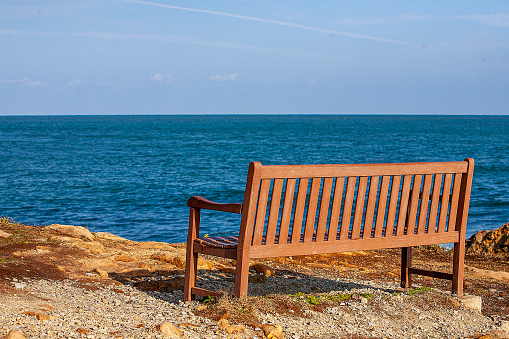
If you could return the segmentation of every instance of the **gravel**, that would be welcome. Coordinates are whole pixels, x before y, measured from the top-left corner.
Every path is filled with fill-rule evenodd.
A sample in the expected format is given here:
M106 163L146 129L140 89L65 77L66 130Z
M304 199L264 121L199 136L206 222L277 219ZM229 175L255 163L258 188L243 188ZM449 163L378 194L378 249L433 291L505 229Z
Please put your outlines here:
M182 290L165 293L154 291L141 291L128 284L116 285L84 284L72 279L57 281L34 279L22 281L12 281L12 286L20 291L16 294L1 294L0 299L0 335L6 336L11 330L18 330L28 338L169 338L158 331L158 325L168 321L179 328L186 338L265 338L263 331L247 323L245 333L232 335L218 329L215 321L195 315L195 310L200 304L196 301L184 303ZM289 274L283 279L269 276L265 283L250 283L250 293L261 295L283 287L290 294L312 289L331 295L342 294L353 294L359 297L339 302L318 311L307 309L302 316L288 314L266 313L258 314L261 323L281 325L285 338L301 339L306 338L454 338L477 337L483 334L494 333L502 338L506 333L499 330L506 325L504 321L497 321L484 316L480 312L463 308L447 292L424 290L415 294L400 290L394 282L380 283L335 278L323 279ZM231 289L231 281L228 286L211 271L200 274L200 282L210 288ZM39 320L37 314L49 315L49 320Z

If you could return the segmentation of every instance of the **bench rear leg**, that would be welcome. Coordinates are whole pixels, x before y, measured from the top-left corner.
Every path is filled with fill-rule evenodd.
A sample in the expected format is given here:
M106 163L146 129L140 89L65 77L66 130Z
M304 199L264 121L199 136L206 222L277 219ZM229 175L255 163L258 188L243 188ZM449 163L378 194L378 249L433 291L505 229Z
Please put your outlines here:
M406 288L410 288L411 286L411 275L409 271L410 266L411 268L412 247L402 247L401 272L401 287Z
M247 294L249 274L249 258L245 254L239 253L236 264L235 290L235 296L241 298L246 298Z
M453 266L452 291L454 293L458 296L463 296L463 290L464 268L465 246L465 241L461 241L458 243L454 243Z

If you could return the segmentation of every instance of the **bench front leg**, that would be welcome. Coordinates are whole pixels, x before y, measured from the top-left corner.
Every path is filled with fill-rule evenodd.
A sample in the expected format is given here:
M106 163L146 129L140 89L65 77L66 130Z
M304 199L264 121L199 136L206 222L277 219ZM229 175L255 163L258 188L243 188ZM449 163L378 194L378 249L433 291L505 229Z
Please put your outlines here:
M402 247L401 264L401 287L406 288L410 288L411 286L411 276L409 268L411 267L412 247Z
M199 237L200 215L200 208L190 208L189 222L189 226L187 243L186 256L185 278L184 295L184 301L190 301L193 299L192 290L196 285L197 272L198 254L194 250L194 240Z

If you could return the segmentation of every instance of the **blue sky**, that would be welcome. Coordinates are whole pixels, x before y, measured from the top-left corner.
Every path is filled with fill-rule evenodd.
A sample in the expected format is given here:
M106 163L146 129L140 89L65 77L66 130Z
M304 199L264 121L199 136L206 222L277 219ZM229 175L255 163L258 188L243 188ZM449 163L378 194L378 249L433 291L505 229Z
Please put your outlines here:
M1 0L0 5L0 115L109 114L265 113L414 114L509 114L509 2L505 1L232 1L143 1L99 0L77 1L23 1Z

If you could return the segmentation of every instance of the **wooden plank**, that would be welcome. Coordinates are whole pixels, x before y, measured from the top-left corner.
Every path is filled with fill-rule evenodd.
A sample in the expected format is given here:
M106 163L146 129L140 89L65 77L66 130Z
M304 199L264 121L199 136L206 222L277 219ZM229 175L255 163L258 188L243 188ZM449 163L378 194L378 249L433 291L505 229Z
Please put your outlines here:
M325 234L326 230L329 211L331 194L332 190L333 178L324 178L321 196L319 213L316 234L316 242L325 241Z
M410 274L415 274L419 275L432 277L435 278L447 280L451 280L453 279L453 275L449 273L446 273L428 270L420 269L411 267L408 269Z
M315 228L316 213L317 209L319 193L320 193L321 178L312 178L311 185L310 193L309 197L308 204L306 219L304 234L304 242L310 242L313 240L313 236L315 232L314 228Z
M294 220L292 228L292 234L291 241L292 243L299 242L300 240L302 228L303 217L305 206L307 194L308 178L300 178L299 181L296 204L294 215Z
M365 214L365 218L363 232L363 237L371 237L372 232L373 228L373 223L375 211L378 189L379 177L375 176L371 178L369 188L368 198L366 208Z
M286 243L288 239L289 226L290 224L292 210L295 190L296 179L288 179L286 182L285 192L282 213L281 219L280 230L278 239L278 243Z
M440 211L438 227L437 233L441 233L446 231L447 218L449 209L449 203L453 174L445 174L443 186L442 190L440 206Z
M204 289L196 287L193 287L191 290L192 294L195 295L207 297L207 296L214 297L218 297L222 295L222 294L217 292L211 291Z
M253 234L253 245L260 245L262 242L263 235L265 224L265 219L269 192L271 180L268 179L261 180L259 196L258 201L258 209L257 207L256 217Z
M282 191L283 184L284 180L282 179L275 179L273 184L270 209L269 212L269 216L267 224L266 237L266 244L274 244L278 223L280 206Z
M344 187L344 183L345 179L343 178L336 178L336 182L335 184L331 214L331 217L329 223L328 237L328 241L336 240L340 214L341 210L342 199Z
M459 233L454 231L440 234L436 233L424 234L416 235L418 234L380 238L369 238L353 240L340 240L315 243L299 243L275 245L264 245L251 248L251 258L262 258L288 256L335 253L364 250L368 250L388 248L396 248L437 244L450 243L458 243Z
M379 197L378 202L377 213L375 227L374 237L382 237L383 230L384 226L384 221L386 210L387 201L390 182L390 176L383 176L382 179ZM392 226L391 231L392 233ZM370 192L371 194L371 189Z
M407 230L407 234L413 234L415 230L417 216L417 212L420 195L421 184L422 180L422 175L415 175L413 184L412 189L410 204L407 221L406 226Z
M362 218L364 214L364 207L368 177L360 177L357 192L355 207L354 219L353 222L351 239L359 239L362 222Z
M397 236L403 236L405 231L407 221L408 213L408 209L412 176L413 175L405 175L403 179L403 184L400 202L399 212L397 224Z
M449 219L447 232L454 231L455 229L457 215L461 186L461 181L462 175L460 174L455 174L452 194L450 207L449 214Z
M348 177L347 182L347 186L345 195L345 199L342 216L340 232L340 240L348 238L349 231L352 211L353 203L354 199L355 189L357 178L355 177Z
M436 174L433 185L433 191L431 199L431 205L428 224L428 232L436 232L437 217L440 198L441 192L442 178L443 178L442 174Z
M393 232L395 220L397 209L399 192L401 180L401 176L394 176L392 180L392 184L390 197L388 210L387 213L386 231L385 234L386 237L393 236Z
M260 174L262 178L298 178L321 177L348 177L352 176L359 177L366 176L401 175L420 174L451 173L465 173L467 169L467 162L464 161L460 162L438 162L404 163L368 164L339 164L309 165L270 165L262 166Z
M421 198L419 216L418 221L417 234L421 234L425 233L428 214L429 201L430 197L431 186L433 178L434 177L430 174L424 176L424 182L423 187L421 193Z

